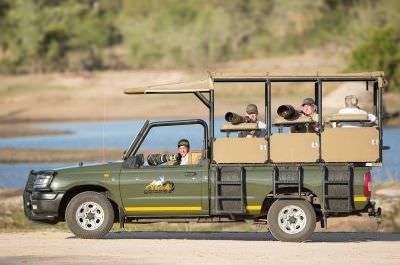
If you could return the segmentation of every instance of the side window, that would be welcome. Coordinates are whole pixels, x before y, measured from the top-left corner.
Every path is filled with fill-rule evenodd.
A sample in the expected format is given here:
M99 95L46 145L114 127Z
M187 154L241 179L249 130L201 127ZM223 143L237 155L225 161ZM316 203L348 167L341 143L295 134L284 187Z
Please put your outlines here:
M189 165L198 164L201 159L204 158L204 143L205 139L203 126L197 124L192 125L186 125L164 126L155 127L151 128L139 149L138 153L143 153L145 162L144 166L166 166ZM178 142L180 146L178 149Z

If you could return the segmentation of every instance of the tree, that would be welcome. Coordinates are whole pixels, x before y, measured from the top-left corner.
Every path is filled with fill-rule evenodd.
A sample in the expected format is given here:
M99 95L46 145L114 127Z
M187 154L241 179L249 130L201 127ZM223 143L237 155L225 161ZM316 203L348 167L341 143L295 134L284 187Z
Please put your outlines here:
M383 70L390 84L389 89L395 91L400 91L400 31L392 27L387 27L381 30L373 30L369 38L363 43L362 43L352 51L350 62L350 70L372 71Z

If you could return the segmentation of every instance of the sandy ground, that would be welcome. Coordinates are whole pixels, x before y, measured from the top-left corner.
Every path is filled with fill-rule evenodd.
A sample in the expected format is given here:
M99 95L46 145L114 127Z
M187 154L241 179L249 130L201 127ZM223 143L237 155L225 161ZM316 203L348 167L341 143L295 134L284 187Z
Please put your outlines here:
M266 225L254 224L254 232L231 232L241 229L240 224L236 226L226 226L229 230L223 233L205 232L152 232L116 231L108 234L105 240L84 240L76 238L72 233L55 230L41 230L37 232L9 232L0 233L0 264L108 264L112 263L125 264L189 264L193 265L202 264L284 264L356 264L400 264L400 234L384 232L389 231L399 224L399 215L390 218L385 216L386 221L379 225L374 218L363 216L355 216L336 218L329 218L327 232L317 224L317 228L310 240L304 243L286 243L275 241L267 231ZM381 201L384 214L398 207L400 195L399 183L385 185L375 192L376 198ZM21 190L0 190L0 218L2 210L21 208ZM190 224L193 229L203 228L209 224ZM172 228L172 224L164 224L166 230ZM53 226L46 226L41 229L51 229ZM127 229L132 229L132 224L127 224ZM142 229L137 225L137 231Z
M141 264L189 264L193 265L202 264L254 264L318 264L364 264L400 264L400 234L380 233L314 233L310 241L303 243L284 243L276 241L267 233L196 233L174 232L128 232L110 233L104 240L84 240L75 238L72 234L61 232L32 232L28 233L12 233L0 234L0 264Z

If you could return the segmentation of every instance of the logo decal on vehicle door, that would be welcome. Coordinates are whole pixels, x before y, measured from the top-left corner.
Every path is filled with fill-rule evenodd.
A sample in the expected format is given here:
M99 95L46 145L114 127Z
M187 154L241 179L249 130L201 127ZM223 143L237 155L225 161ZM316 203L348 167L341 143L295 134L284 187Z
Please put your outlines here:
M144 192L145 194L152 193L170 193L174 191L175 186L173 182L171 181L165 181L165 180L164 176L159 176L157 180L153 180L150 184L145 187Z

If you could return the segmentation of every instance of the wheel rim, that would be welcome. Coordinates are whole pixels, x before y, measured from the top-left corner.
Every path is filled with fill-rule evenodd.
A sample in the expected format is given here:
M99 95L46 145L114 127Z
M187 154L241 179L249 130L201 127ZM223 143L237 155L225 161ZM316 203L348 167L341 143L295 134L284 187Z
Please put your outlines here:
M101 226L103 224L104 220L104 211L102 207L98 204L94 202L85 202L79 206L76 212L76 220L80 227L86 230L94 230Z
M281 229L286 233L291 234L295 234L300 232L305 228L307 221L306 215L302 208L299 207L294 205L290 205L285 207L279 212L278 217L278 222L280 229Z

